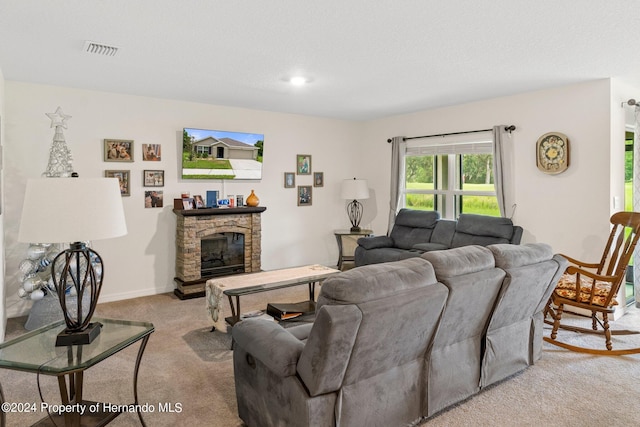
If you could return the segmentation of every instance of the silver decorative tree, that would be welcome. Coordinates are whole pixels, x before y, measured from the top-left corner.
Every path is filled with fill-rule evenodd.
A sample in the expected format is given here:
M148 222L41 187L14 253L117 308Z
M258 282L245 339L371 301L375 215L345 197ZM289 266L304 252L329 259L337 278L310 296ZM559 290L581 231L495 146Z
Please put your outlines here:
M67 128L66 121L72 117L69 115L65 115L60 107L53 113L45 113L51 120L51 127L55 127L55 131L50 151L49 159L46 171L42 175L46 177L71 177L73 170L71 153L66 144L65 138L63 130Z

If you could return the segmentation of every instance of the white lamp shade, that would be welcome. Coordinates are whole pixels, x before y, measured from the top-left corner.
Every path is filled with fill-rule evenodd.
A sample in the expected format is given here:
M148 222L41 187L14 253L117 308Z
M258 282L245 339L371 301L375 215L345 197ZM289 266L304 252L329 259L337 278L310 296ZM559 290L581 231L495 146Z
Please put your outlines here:
M17 241L31 243L63 243L80 242L118 237L127 234L127 230L118 178L43 178L27 180L27 183L19 232Z
M341 198L346 200L367 199L369 198L369 190L368 185L366 180L351 179L343 180L341 188Z

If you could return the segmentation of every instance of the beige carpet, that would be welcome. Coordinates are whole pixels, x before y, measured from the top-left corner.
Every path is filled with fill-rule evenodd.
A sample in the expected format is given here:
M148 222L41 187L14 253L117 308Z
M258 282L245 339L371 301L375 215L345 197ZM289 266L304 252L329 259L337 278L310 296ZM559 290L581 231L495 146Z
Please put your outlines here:
M242 422L237 418L229 335L210 331L211 321L207 315L204 298L182 301L170 294L159 295L100 305L97 316L149 321L155 324L156 331L152 334L143 359L139 377L139 397L141 403L148 403L156 412L143 414L148 426L241 426ZM428 426L597 426L628 426L638 424L638 404L640 396L640 356L600 357L573 353L545 344L543 359L536 365L425 422ZM124 404L133 402L132 375L137 349L135 344L85 372L85 399ZM0 377L6 401L40 403L35 374L1 369ZM291 302L305 300L307 287L293 288L248 296L243 302L243 311L265 307L267 301ZM30 414L7 414L7 426L27 426L46 415L39 412ZM56 378L43 376L41 382L44 397L47 402L59 402ZM616 323L616 327L640 328L640 312L635 310ZM9 319L7 339L23 334L25 318ZM136 415L124 413L110 425L117 426L139 426ZM159 404L181 404L182 410L178 413L158 412ZM640 347L640 336L616 338L614 345L633 341Z

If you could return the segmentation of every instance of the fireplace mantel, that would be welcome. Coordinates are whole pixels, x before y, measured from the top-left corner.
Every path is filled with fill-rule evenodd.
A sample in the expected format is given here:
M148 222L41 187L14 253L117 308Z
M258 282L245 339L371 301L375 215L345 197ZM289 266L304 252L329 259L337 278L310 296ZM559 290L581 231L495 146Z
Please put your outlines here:
M201 277L201 238L218 233L239 233L244 235L244 273L260 271L261 247L261 213L265 211L267 207L237 207L235 208L211 208L187 210L173 209L177 217L176 236L176 263L175 267L176 275L174 279L176 286L174 293L181 299L191 298L204 296L204 288L206 281L209 277Z

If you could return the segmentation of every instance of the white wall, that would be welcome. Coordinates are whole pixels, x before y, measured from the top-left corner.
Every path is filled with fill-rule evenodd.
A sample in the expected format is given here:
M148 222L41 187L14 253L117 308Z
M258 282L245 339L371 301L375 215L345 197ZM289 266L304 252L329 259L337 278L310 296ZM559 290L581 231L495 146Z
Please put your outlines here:
M5 86L5 230L7 315L13 316L27 312L29 305L17 297L18 281L17 265L24 258L27 245L16 242L25 179L39 176L46 168L53 131L45 114L61 106L71 116L65 136L74 158L74 168L83 176L102 176L105 169L130 169L132 173L132 196L124 199L129 234L125 237L93 243L105 260L105 283L101 302L174 290L175 219L170 202L184 190L204 194L207 189L219 189L224 194L248 194L253 188L267 210L263 215L263 269L270 269L309 263L336 264L337 250L332 230L349 226L344 210L345 202L339 199L340 180L355 177L368 179L372 197L365 202L363 226L385 234L388 213L390 146L385 140L396 135L412 136L488 128L497 124L515 124L518 129L511 136L516 204L514 222L525 228L523 242L547 242L557 251L585 259L598 258L609 230L608 220L613 210L613 197L623 197L623 154L624 110L619 104L639 92L609 79L360 123L56 87L6 81ZM218 182L196 183L179 180L180 131L184 127L206 128L265 133L264 177L261 182ZM313 207L296 207L295 189L283 189L283 172L295 170L295 154L312 154L313 170L325 172L325 187L314 189ZM552 131L564 132L569 138L571 146L570 168L557 176L545 175L536 168L535 145L540 135ZM142 169L165 169L165 208L145 209L143 205ZM136 161L132 163L106 163L101 160L103 138L135 139ZM140 161L141 143L162 143L162 163ZM311 185L311 176L297 177L296 185Z
M4 207L3 198L5 193L4 188L3 147L4 149L4 105L5 91L4 87L5 83L1 67L0 70L0 237L0 324L0 342L4 339L7 315L5 308L5 298L7 293L5 287L5 263L4 222Z
M613 101L609 80L599 80L593 82L534 92L373 121L366 124L363 138L367 145L362 150L371 169L365 177L376 190L386 196L378 199L378 215L373 221L374 230L379 233L385 233L387 223L390 160L390 145L385 141L392 136L415 136L489 128L497 124L514 125L518 128L512 135L514 180L517 209L513 218L515 223L524 227L523 242L545 242L551 244L556 252L566 253L585 260L598 260L609 231L609 218L613 210L613 195L623 196L624 162L624 137L619 142L616 130L616 139L612 145L611 114L620 114L620 101ZM570 140L571 153L569 170L559 175L547 175L536 169L535 146L539 136L552 131L564 132ZM622 169L614 172L615 177L620 175L622 180L616 179L613 189L611 163ZM612 153L621 158L612 161Z
M349 225L339 193L340 180L352 177L361 134L361 123L133 96L6 81L5 143L6 219L7 314L11 317L26 313L31 303L18 299L19 277L17 267L26 254L27 244L16 242L26 179L39 177L46 168L54 132L45 113L53 112L59 106L71 117L64 135L73 157L74 169L83 177L102 177L105 169L131 169L131 197L123 198L129 234L125 237L93 242L94 247L105 259L105 281L101 297L102 302L174 290L175 216L172 211L173 201L184 190L205 196L207 190L220 190L222 194L243 194L246 198L253 188L266 210L262 215L262 268L269 269L312 263L336 265L338 248L331 230ZM265 135L264 168L262 181L224 182L195 182L178 179L182 127L190 127L260 133ZM313 206L297 207L296 190L283 188L283 173L295 171L295 154L311 154L313 171L324 172L324 187L313 188ZM165 169L164 209L144 209L143 169ZM102 162L102 142L103 138L134 139L134 163ZM162 143L162 162L142 162L141 143ZM296 176L296 185L312 185L312 176Z

